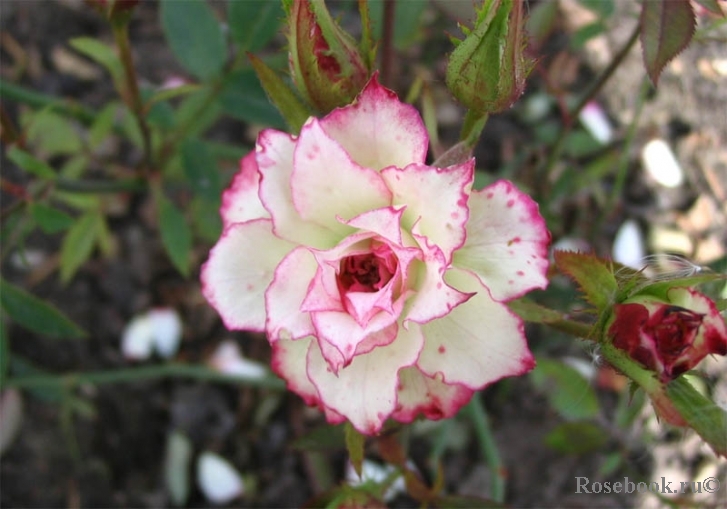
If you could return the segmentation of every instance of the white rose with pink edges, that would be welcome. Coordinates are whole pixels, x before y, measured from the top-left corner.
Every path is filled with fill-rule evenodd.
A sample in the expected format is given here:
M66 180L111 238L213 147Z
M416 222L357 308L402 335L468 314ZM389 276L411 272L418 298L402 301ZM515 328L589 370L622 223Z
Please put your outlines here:
M265 331L273 350L272 369L309 404L322 408L331 424L348 420L363 434L378 434L387 418L409 423L420 414L433 419L453 416L478 390L503 377L525 374L536 364L525 340L523 322L509 310L505 302L546 285L547 247L550 237L536 203L506 180L473 192L474 160L444 168L425 165L429 138L418 112L373 78L353 104L335 110L321 119L309 118L297 137L270 128L260 133L255 151L242 160L241 169L222 199L223 233L202 269L203 294L220 314L227 328Z

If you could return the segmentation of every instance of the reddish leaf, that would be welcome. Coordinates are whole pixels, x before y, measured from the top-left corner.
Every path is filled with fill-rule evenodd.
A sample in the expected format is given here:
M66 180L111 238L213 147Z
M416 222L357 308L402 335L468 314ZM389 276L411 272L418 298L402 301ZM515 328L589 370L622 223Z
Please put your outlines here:
M688 0L645 0L642 7L641 18L641 41L645 66L652 82L656 85L664 66L686 47L693 37L696 23L694 10Z

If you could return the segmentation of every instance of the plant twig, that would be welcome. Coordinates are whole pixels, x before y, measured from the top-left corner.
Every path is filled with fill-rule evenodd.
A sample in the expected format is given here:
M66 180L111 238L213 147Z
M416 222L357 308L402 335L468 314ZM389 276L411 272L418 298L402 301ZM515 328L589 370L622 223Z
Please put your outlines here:
M83 385L96 385L137 382L170 378L185 378L220 383L235 384L275 390L282 390L286 387L283 381L272 376L250 378L223 374L202 365L198 365L174 363L154 365L90 372L74 372L57 375L32 375L6 378L5 386L27 389L46 387L58 387L73 388Z

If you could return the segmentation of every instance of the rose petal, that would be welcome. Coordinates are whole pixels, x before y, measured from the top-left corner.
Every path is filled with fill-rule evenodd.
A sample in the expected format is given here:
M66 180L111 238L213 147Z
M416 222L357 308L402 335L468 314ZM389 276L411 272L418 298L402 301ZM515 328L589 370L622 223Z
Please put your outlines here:
M267 319L266 326L269 341L273 342L279 338L298 339L313 334L314 330L309 313L302 311L302 304L309 291L310 283L319 268L315 258L306 247L298 247L288 254L276 268L273 280L265 294Z
M230 186L222 195L222 205L220 211L224 228L234 223L270 217L269 213L263 206L258 195L260 179L255 151L252 151L240 161L240 170L234 177Z
M152 325L147 313L136 316L129 322L122 333L121 346L122 353L125 358L133 360L143 360L147 359L152 355L154 340Z
M426 129L419 114L415 108L399 101L395 93L379 84L376 76L373 76L355 102L348 106L334 110L320 122L324 131L345 149L353 161L364 167L379 170L389 166L404 167L411 163L423 163L426 157L429 141Z
M177 352L182 336L183 330L183 326L178 313L173 308L157 308L149 311L148 316L150 323L156 351L161 356L165 358L170 358Z
M256 155L261 177L259 196L264 206L269 212L272 218L276 235L287 240L304 245L320 248L327 248L333 246L341 238L320 225L304 221L294 207L291 186L291 178L293 171L293 155L296 142L294 138L287 134L267 128L259 134L256 150Z
M397 208L393 207L384 207L384 208L367 211L345 222L349 226L365 231L373 232L394 244L401 246L402 242L401 220L404 213L404 207Z
M471 194L469 201L470 216L467 225L467 238L464 246L454 253L453 266L473 271L484 285L488 287L494 299L500 301L516 298L535 288L545 288L547 284L546 272L548 267L547 247L551 237L538 210L538 205L528 196L521 192L510 182L502 180Z
M428 376L442 376L442 381L449 384L461 384L472 390L478 390L503 377L524 374L535 366L535 361L527 346L523 322L503 304L493 300L488 291L475 276L465 271L454 269L447 272L446 279L451 285L464 291L477 293L465 303L455 308L447 315L421 326L426 342L416 365Z
M205 450L199 457L197 464L197 484L207 500L215 504L226 504L244 493L244 486L242 478L235 468L226 460L217 454Z
M465 242L465 227L468 217L467 199L470 193L474 175L474 159L469 159L466 163L442 169L419 164L411 164L402 169L393 167L382 170L381 174L393 194L393 205L406 205L402 225L408 230L425 237L429 245L435 245L444 253L447 263L451 261L452 253Z
M374 340L376 344L387 344L395 339L398 327L390 327L396 324L398 315L381 312L377 314L362 328L348 312L323 311L312 313L312 319L319 342L324 341L335 347L342 356L335 355L325 357L335 372L351 361L356 353L358 345L370 336L382 332L384 333Z
M461 292L447 284L444 279L444 274L447 266L442 253L437 249L424 253L424 262L414 262L412 271L416 271L413 277L417 282L417 293L410 299L408 309L406 310L404 326L410 321L422 324L446 315L454 308L469 299L471 295Z
M259 363L249 360L243 356L237 343L231 340L226 340L220 344L208 360L208 364L214 369L222 373L247 379L258 379L263 378L266 374L266 368Z
M350 364L335 374L322 355L317 343L312 343L309 349L307 358L308 376L317 389L323 404L348 419L357 430L368 435L376 434L380 431L385 421L396 408L397 400L398 371L404 367L411 366L416 360L422 347L423 338L418 327L412 327L407 331L400 327L397 339L388 345L379 347L366 354L356 356Z
M391 194L378 172L353 162L343 148L323 131L317 119L311 118L302 128L295 149L293 173L290 180L293 202L297 211L304 220L313 222L341 235L347 235L353 232L352 228L344 224L340 220L349 220L364 212L391 205Z
M468 403L473 394L472 390L457 384L446 384L436 378L427 376L415 367L403 368L399 373L400 382L398 388L398 400L397 411L391 416L399 422L412 422L419 414L423 414L426 418L435 420L454 416L461 407Z
M305 338L294 340L281 338L272 343L272 352L271 367L273 371L286 381L288 389L296 393L310 406L320 406L318 392L308 377L306 363L306 356L311 343L315 343L315 338L310 336Z
M217 310L228 329L243 329L264 331L266 317L264 293L272 281L275 269L285 255L293 249L294 245L275 236L272 231L272 222L268 219L260 219L251 222L234 224L224 231L221 238L211 251L208 260L201 269L202 292L213 307Z

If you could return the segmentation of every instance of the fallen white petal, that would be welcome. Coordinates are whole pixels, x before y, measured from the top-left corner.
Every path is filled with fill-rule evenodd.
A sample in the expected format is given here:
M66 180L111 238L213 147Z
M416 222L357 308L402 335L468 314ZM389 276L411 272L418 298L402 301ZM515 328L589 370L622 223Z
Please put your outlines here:
M628 219L620 227L615 237L612 250L613 259L622 264L639 270L643 265L642 261L645 255L644 239L640 229L636 221L632 219Z
M176 310L169 308L157 308L149 311L148 316L151 325L152 335L154 341L155 349L162 357L167 358L171 357L177 352L182 334L182 322Z
M197 482L200 489L208 501L217 504L225 504L238 497L244 493L244 484L241 476L230 463L217 454L206 451L199 456L197 464Z
M369 482L376 484L381 484L393 474L397 469L391 465L381 465L375 462L365 459L362 464L361 473L360 479L354 468L349 461L346 465L346 480L349 485L353 487ZM404 477L399 475L393 483L389 487L384 494L384 500L389 502L399 494L406 493L406 487ZM414 467L409 462L407 466Z
M266 368L262 365L256 362L246 359L241 353L238 344L231 340L226 340L221 343L209 359L209 363L212 368L222 373L245 378L261 378L265 376L267 372Z
M680 186L684 180L684 173L673 152L669 146L664 140L658 139L653 139L643 147L641 155L642 163L647 173L658 183L666 187L673 188Z
M609 143L613 137L613 130L610 122L604 110L596 102L589 102L582 110L579 115L579 119L587 131L598 141L603 144Z
M142 314L134 317L127 325L122 334L121 347L122 353L127 359L136 360L147 360L151 355L154 341L152 325L147 314Z

